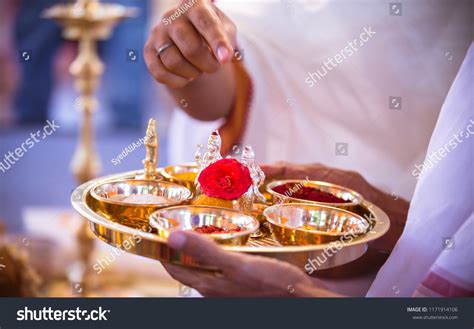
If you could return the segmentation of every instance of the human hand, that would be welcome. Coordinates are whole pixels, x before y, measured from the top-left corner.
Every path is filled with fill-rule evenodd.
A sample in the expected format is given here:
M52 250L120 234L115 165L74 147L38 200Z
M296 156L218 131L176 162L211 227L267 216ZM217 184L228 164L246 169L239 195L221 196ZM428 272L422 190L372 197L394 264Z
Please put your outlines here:
M164 263L162 264L171 276L182 283L195 289L205 296L213 297L222 296L257 296L262 297L267 296L328 297L337 295L325 289L323 284L317 280L309 278L305 273L294 266L284 262L269 258L226 251L206 237L197 233L180 231L171 234L168 241L168 245L187 254L203 265L219 268L220 272L213 272Z
M318 163L306 164L297 164L286 162L278 162L271 164L264 164L260 165L266 176L266 179L302 179L319 180L347 187L359 192L365 199L375 204L385 211L391 220L391 226L385 237L370 244L375 248L383 252L391 251L403 231L407 216L409 207L409 203L401 198L397 197L395 198L373 186L360 174L356 172L332 168Z
M367 182L363 176L357 172L338 169L326 166L318 163L304 164L299 164L282 161L270 164L262 164L260 165L265 174L266 179L302 179L317 180L332 183L350 188L360 193L366 199L372 202L376 203L379 199L383 192L377 189Z
M197 78L203 73L214 73L224 64L231 61L236 45L236 25L209 0L182 0L178 5L165 13L162 19L152 30L144 48L144 58L149 71L156 80L172 88L181 88ZM158 50L165 45L172 45L165 49L161 50L158 56ZM189 5L182 8L185 4Z

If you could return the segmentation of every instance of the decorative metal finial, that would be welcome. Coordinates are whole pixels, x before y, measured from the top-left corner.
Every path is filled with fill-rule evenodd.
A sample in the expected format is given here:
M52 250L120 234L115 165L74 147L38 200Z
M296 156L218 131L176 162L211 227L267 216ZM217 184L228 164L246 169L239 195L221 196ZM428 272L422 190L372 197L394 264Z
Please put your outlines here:
M146 148L146 157L142 162L144 165L144 179L152 179L156 177L156 169L158 161L158 149L159 143L158 136L156 132L156 120L150 117L148 124L144 141L144 144Z

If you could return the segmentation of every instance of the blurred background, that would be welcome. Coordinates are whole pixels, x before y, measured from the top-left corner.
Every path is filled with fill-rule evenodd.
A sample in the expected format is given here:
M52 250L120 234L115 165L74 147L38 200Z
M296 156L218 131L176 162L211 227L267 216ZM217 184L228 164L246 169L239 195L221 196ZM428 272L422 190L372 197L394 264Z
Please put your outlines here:
M8 0L0 2L0 151L2 158L26 142L31 135L49 125L57 126L45 139L40 139L12 165L0 171L0 243L0 280L0 295L42 295L65 296L93 295L118 296L151 295L174 296L179 293L178 284L166 275L159 264L136 256L112 254L112 248L97 240L94 260L114 256L114 260L100 278L101 282L117 280L108 287L102 286L102 293L87 291L80 283L72 285L76 264L70 260L77 259L76 232L82 221L70 206L70 194L78 184L69 167L77 142L82 115L78 110L78 94L74 87L74 80L68 69L77 54L77 42L63 39L59 25L51 20L42 18L42 11L56 4L74 2L65 0ZM150 27L157 16L164 1L150 0L113 0L114 3L137 8L139 14L116 25L111 38L98 44L98 55L106 66L97 93L99 104L93 116L96 149L101 161L100 176L141 168L146 149L138 141L144 136L148 117L157 118L160 138L160 152L159 165L166 164L167 124L172 106L158 95L158 87L147 72L143 57L143 47ZM161 282L152 288L148 280ZM122 160L116 161L121 153L126 155ZM140 266L131 266L136 261Z
M78 52L77 42L65 40L57 23L42 17L44 10L54 5L73 3L73 0L0 0L0 296L190 296L194 294L189 288L181 286L166 273L160 263L126 253L95 239L92 258L93 264L108 263L86 286L83 281L84 263L80 263L81 246L77 238L84 220L71 208L70 197L78 182L71 172L70 164L77 145L83 115L70 67ZM371 98L364 96L364 104L354 97L360 110L366 110L365 104L372 101L366 131L374 134L410 120L425 127L422 131L411 124L402 139L386 137L381 140L379 151L395 150L388 159L392 159L403 143L427 144L440 107L472 38L472 28L464 21L472 20L463 8L473 8L468 2L439 1L435 7L429 0L424 2L412 1L419 10L407 11L406 21L397 20L402 12L392 12L392 2L386 0L366 11L364 1L360 1L363 10L354 16L351 7L359 2L348 0L349 9L341 13L364 23L365 16L375 15L375 22L384 22L377 31L392 31L371 44L373 51L357 58L330 79L343 79L349 76L372 92ZM138 9L138 16L119 22L107 40L99 42L97 52L105 67L96 95L99 103L93 117L95 147L101 163L100 176L140 169L146 152L141 142L149 117L155 118L160 139L159 166L169 165L168 150L182 150L168 147L170 140L192 140L193 154L197 136L195 123L179 125L177 136L169 136L170 124L174 104L147 72L143 57L143 46L150 30L165 9L178 4L178 0L102 0ZM305 48L304 56L292 51L286 68L300 67L299 58L306 56L311 70L339 50L347 35L352 36L351 25L347 24L342 29L338 20L316 20L312 15L330 1L323 0L274 0L276 13L285 12L296 28L283 39L311 46ZM305 120L305 115L313 113L313 107L296 106L301 116L290 114L294 98L288 96L292 90L299 92L290 82L291 89L273 98L273 90L264 91L261 100L269 101L252 121L255 140L266 132L274 133L272 123L262 130L260 124L273 109L280 110L278 123L290 118L289 126L304 137L305 129L298 129L304 120L307 128L320 119ZM260 87L268 80L256 54L265 47L265 36L278 35L264 24L259 25L260 34L250 25L240 24L250 37L245 56L251 57L254 45L255 75L261 74ZM348 136L344 128L324 137L323 159L335 167L348 168L348 157L338 155L333 148ZM273 11L264 11L263 1L258 8L252 1L252 6L234 6L238 15L242 8L249 10L240 12L242 22L259 23L264 14L270 18L267 23L273 24ZM376 65L384 66L393 78L387 86L368 86L380 75ZM416 182L410 171L401 171L391 191ZM307 31L306 22L332 22L332 28ZM402 154L409 162L399 164L402 169L417 158L421 162L426 154L424 147L419 154ZM404 102L411 111L391 111L401 105L401 96L392 97L392 89L404 97ZM353 296L368 287L368 280L357 284L357 292L339 291ZM366 118L356 110L351 113L365 129ZM339 110L348 110L350 102L331 102ZM396 167L389 166L378 171L382 177ZM281 55L277 46L278 56L261 54L265 58L277 61ZM268 77L284 77L283 73L270 71ZM376 62L382 49L386 54L384 61ZM288 155L299 149L288 143ZM300 152L313 162L313 152ZM390 136L402 136L401 132L392 128ZM273 157L281 158L280 152L268 152ZM301 40L292 38L302 30ZM328 80L330 86L340 86L333 80ZM363 146L364 138L353 141ZM331 115L328 123L340 119ZM327 96L343 94L343 89ZM389 13L394 20L384 19ZM278 81L267 86L280 86ZM373 79L365 81L369 72ZM409 84L404 74L412 78ZM308 145L314 141L304 138ZM392 108L393 100L399 104Z
M49 136L38 143L7 171L0 176L0 217L10 232L20 232L23 228L22 220L29 207L37 206L68 207L71 190L77 185L68 168L76 145L81 116L76 105L78 95L73 86L74 80L68 70L77 53L77 42L62 39L60 26L52 21L41 17L41 13L47 8L64 0L17 1L9 0L0 3L0 65L2 73L0 79L0 154L5 154L21 145L31 134L54 120L59 127ZM152 116L158 119L162 148L166 148L166 124L170 109L158 96L157 85L147 73L142 55L142 51L151 22L150 16L158 2L146 0L119 0L114 2L139 9L139 15L117 25L110 39L99 43L99 55L106 67L97 95L100 103L94 115L97 149L102 165L101 175L141 168L141 160L144 156L144 149L136 149L119 162L113 160L127 147L144 135L146 121ZM160 164L166 163L166 150L160 150ZM42 193L46 186L49 193Z

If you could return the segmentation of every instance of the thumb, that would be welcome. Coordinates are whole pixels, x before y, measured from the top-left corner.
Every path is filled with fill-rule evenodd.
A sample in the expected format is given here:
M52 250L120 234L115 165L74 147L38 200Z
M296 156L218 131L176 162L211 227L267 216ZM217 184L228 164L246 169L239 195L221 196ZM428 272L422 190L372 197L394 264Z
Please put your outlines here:
M194 259L202 265L213 266L221 268L226 267L231 260L233 255L229 252L224 251L223 249L210 239L200 234L189 231L177 231L171 233L168 239L168 245L172 248L183 252Z

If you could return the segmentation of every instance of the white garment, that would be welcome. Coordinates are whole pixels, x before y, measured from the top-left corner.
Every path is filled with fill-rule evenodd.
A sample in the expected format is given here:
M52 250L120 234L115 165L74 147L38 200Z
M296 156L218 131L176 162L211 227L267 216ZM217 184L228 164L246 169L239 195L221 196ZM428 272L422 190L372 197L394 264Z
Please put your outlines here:
M387 261L382 267L369 291L367 296L394 296L394 290L399 297L412 296L416 289L435 262L450 273L446 278L455 277L466 284L466 289L474 289L474 242L472 238L473 232L466 232L467 228L472 227L472 216L474 212L474 176L473 172L474 150L474 98L473 94L474 64L474 44L471 44L468 53L444 103L429 145L427 156L438 155L438 161L421 175L417 184L404 231ZM471 225L467 222L471 216ZM472 237L466 240L468 234Z
M412 174L415 165L423 159L439 110L471 39L469 1L415 0L403 1L402 16L390 15L388 2L376 0L354 1L267 1L222 1L216 3L237 25L240 46L244 51L243 61L253 81L253 97L243 143L253 145L259 162L283 160L302 163L320 162L326 165L360 172L372 184L388 192L410 199L416 182ZM175 163L192 161L197 143L204 143L212 130L219 127L220 123L203 123L192 119L182 112L176 110L170 127L170 162ZM321 70L325 60L342 52L346 58L326 72L325 76L311 87L307 75ZM389 96L402 97L401 110L389 109ZM336 143L348 143L348 156L336 155ZM364 43L360 40L363 31L374 31L373 35ZM351 54L343 49L353 40L358 40Z

